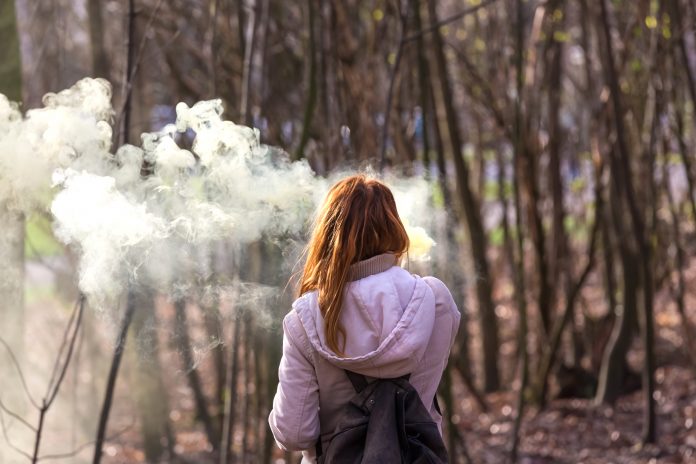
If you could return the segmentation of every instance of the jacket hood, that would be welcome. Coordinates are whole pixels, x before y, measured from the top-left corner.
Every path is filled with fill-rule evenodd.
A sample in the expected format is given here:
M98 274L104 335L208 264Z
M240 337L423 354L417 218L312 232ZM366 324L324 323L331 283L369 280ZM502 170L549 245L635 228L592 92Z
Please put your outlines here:
M393 255L390 262L387 255L381 255L357 264L367 263L372 272L379 271L380 263L384 261L386 270L362 277L346 285L340 322L346 333L344 356L339 356L328 347L324 329L324 321L317 300L317 292L308 292L295 301L293 308L297 313L313 348L318 355L340 368L350 370L370 377L391 378L411 373L423 358L431 336L435 320L435 299L432 289L424 280L395 265Z

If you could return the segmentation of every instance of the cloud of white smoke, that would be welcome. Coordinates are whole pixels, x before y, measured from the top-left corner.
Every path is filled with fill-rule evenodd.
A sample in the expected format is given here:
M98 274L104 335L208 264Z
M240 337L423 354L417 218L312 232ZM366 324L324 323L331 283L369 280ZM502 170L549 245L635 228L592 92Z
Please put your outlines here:
M242 247L263 237L274 240L301 241L310 217L331 183L314 175L306 161L292 162L283 150L259 143L259 131L224 120L221 100L202 101L192 106L178 103L175 131L142 134L142 147L126 145L110 153L112 107L109 83L99 79L83 79L68 90L44 96L44 108L28 111L24 118L15 106L0 95L0 197L17 210L49 206L54 218L56 237L80 251L79 285L95 307L110 307L129 284L147 286L167 294L193 287L210 273L206 253L220 240ZM388 179L413 242L410 259L426 258L433 243L421 224L427 213L428 184L423 180ZM190 151L181 143L194 133ZM141 169L145 166L151 174L142 177Z

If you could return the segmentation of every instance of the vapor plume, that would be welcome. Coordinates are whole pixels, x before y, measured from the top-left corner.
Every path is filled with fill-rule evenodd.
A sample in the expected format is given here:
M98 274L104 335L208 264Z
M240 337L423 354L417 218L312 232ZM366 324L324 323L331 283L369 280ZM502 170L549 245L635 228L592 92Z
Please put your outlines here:
M224 119L221 100L201 101L190 107L183 102L176 105L177 122L158 133L143 133L141 147L125 145L110 153L112 107L110 85L102 79L83 79L66 91L45 95L43 108L28 111L23 118L17 106L0 95L0 197L15 209L48 208L53 215L55 235L79 252L79 286L95 307L111 307L129 284L146 286L166 294L182 293L211 276L206 254L220 241L242 246L263 238L295 244L301 243L312 214L333 181L316 176L306 161L291 162L284 150L259 143L259 131ZM433 243L422 223L427 211L428 185L424 180L388 178L413 243L409 259L426 259ZM152 174L142 176L144 167Z

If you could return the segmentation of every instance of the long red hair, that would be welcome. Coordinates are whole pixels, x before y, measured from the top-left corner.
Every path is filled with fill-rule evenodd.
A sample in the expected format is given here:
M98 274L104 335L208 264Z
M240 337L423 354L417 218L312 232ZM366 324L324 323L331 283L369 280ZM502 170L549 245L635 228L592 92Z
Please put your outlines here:
M299 294L316 290L320 309L323 316L326 338L329 348L339 355L343 355L343 349L339 347L339 334L345 347L345 332L339 322L344 289L349 277L349 269L352 264L384 253L394 253L398 259L408 250L409 244L408 236L398 214L394 198L389 188L380 181L361 175L353 175L338 182L330 190L316 218L312 234L306 250L307 258L300 283Z

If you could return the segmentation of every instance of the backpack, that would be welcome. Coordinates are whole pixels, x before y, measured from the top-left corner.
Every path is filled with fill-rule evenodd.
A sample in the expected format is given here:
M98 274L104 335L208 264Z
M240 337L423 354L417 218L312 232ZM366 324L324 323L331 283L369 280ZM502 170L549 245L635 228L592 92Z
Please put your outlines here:
M437 426L419 397L418 393L408 381L410 375L391 379L377 379L369 384L363 375L345 370L356 392L348 404L344 407L335 430L331 435L326 449L322 449L321 437L317 444L318 464L370 464L374 463L395 464L439 464L448 462L447 451Z

